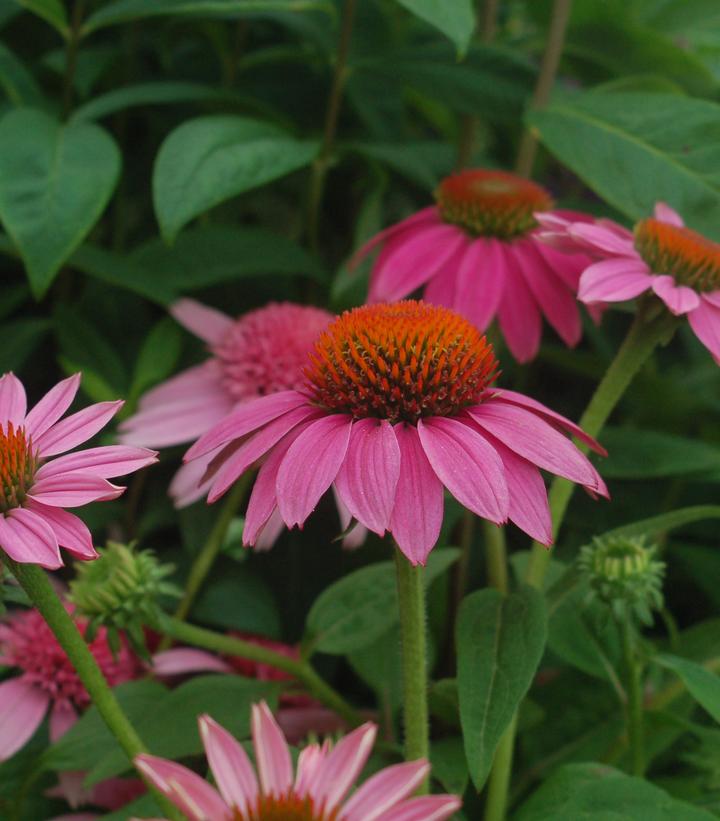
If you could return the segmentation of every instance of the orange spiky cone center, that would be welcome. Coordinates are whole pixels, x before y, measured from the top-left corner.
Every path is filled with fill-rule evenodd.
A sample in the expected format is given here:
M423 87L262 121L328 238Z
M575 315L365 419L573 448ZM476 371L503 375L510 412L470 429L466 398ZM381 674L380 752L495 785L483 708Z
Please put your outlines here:
M242 813L237 809L234 814L234 821L342 821L337 810L333 810L329 813L315 808L313 800L310 796L298 796L291 791L280 796L270 795L261 795L249 813Z
M305 371L314 401L331 411L350 414L355 418L371 417L415 424L420 417L457 415L464 407L477 403L481 395L497 376L497 363L491 345L471 323L450 309L412 300L397 303L362 306L339 316L320 337L311 356L312 366Z
M478 169L461 171L442 180L435 192L436 201L441 215L444 221L461 227L474 236L491 236L503 239L510 239L525 234L537 225L533 213L549 210L553 205L552 198L542 187L526 179L504 171Z
M20 507L25 500L27 492L32 485L33 477L38 465L38 459L33 453L31 439L26 434L22 426L15 427L12 422L7 421L4 426L0 423L0 514L15 508Z
M688 286L699 292L708 292L720 289L720 244L714 242L688 228L672 225L653 218L648 218L638 223L635 228L635 248L654 273L672 276L678 284Z

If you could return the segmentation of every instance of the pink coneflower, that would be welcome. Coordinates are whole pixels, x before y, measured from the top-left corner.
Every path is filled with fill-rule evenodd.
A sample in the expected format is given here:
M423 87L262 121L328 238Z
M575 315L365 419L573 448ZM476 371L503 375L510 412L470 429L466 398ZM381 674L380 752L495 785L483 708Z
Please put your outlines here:
M11 372L0 378L0 547L16 562L38 564L52 570L63 565L58 546L64 547L78 558L87 560L97 557L89 530L79 518L62 509L117 498L125 489L109 483L108 478L125 475L156 461L156 453L142 448L119 446L96 447L50 459L83 443L101 430L122 406L122 401L97 403L60 420L76 396L81 376L77 374L57 384L27 413L25 387Z
M607 219L593 225L576 223L569 219L537 215L544 229L540 236L548 242L561 247L583 249L598 261L585 267L580 280L578 298L587 304L621 302L652 291L674 315L686 315L691 328L700 341L720 364L720 245L686 227L680 215L664 203L657 203L653 217L644 219L637 223L632 232Z
M566 344L573 347L581 337L581 321L575 297L580 272L590 263L584 254L565 254L538 242L535 212L566 213L553 211L552 198L541 186L505 171L477 169L461 171L442 180L435 193L436 205L424 209L375 236L355 256L357 262L378 246L382 247L372 270L369 302L391 302L408 296L422 286L424 300L455 309L484 331L495 316L513 357L522 363L533 358L539 349L543 315ZM573 214L574 219L582 219L582 214Z
M15 613L5 622L0 625L0 665L19 669L20 675L8 679L0 683L0 761L9 758L27 742L50 709L50 738L54 741L65 733L77 719L79 713L89 706L90 698L75 670L52 632L38 611L34 609ZM139 663L123 639L117 653L113 654L108 644L105 628L100 627L89 648L110 686L114 686L133 679L140 670ZM87 620L77 618L75 622L83 636L87 629Z
M243 539L252 546L277 508L286 526L302 525L331 484L358 522L381 536L389 530L411 563L424 563L438 537L443 517L443 485L463 505L483 518L499 524L509 519L543 544L551 544L551 524L545 486L538 467L560 475L604 496L608 491L592 464L561 431L569 431L600 452L601 448L570 421L520 393L491 388L498 367L491 347L475 326L451 310L421 302L404 302L359 307L338 317L318 339L303 389L282 392L240 406L192 446L185 458L189 460L216 452L208 472L212 482L208 500L215 501L255 461L264 457L248 506Z
M258 821L263 818L287 821L444 821L461 806L460 800L451 794L408 798L427 776L430 766L423 760L390 766L368 779L349 799L345 799L368 759L376 733L375 725L365 724L341 740L335 747L310 745L300 753L295 775L288 745L266 704L262 703L252 708L252 729L257 775L243 747L207 714L199 718L200 731L217 790L192 771L172 761L146 755L136 757L136 764L149 780L193 821Z

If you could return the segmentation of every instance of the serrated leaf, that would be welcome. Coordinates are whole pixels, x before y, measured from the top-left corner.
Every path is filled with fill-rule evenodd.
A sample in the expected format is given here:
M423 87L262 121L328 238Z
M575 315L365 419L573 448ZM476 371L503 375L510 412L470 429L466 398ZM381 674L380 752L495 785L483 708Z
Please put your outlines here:
M455 45L460 56L464 55L467 51L475 28L475 12L472 0L396 0L400 4L413 14L433 26L449 38Z
M708 670L701 665L687 659L667 654L653 657L654 662L676 673L681 679L694 699L714 718L716 722L720 723L720 676Z

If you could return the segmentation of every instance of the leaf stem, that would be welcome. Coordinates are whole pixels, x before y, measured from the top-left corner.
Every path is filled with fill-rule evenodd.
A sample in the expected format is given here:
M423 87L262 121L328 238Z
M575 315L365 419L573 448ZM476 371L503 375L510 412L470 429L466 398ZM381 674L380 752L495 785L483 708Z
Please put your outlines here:
M627 675L627 726L631 757L631 771L633 775L643 777L645 770L643 704L643 688L642 667L637 654L637 637L632 619L626 618L619 623L622 636L624 653Z
M71 22L66 46L65 69L63 79L63 92L62 103L64 116L67 117L71 112L74 94L74 83L77 66L77 59L81 35L82 19L84 14L85 0L75 0L73 5Z
M486 561L488 584L506 595L508 591L508 575L506 541L504 528L483 519L483 529L485 540Z
M487 783L487 793L484 816L484 821L502 821L506 816L514 750L514 739L517 723L517 715L516 713L499 741L494 756L492 769Z

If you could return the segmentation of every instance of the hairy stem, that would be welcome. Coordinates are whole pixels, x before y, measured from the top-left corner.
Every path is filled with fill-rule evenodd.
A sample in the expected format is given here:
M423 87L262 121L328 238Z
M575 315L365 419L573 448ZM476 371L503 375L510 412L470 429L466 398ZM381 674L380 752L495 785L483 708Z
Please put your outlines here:
M627 726L631 757L631 773L636 776L643 776L645 771L643 703L643 693L642 666L637 656L637 646L635 629L631 619L626 618L619 625L623 640L623 646L627 676Z

